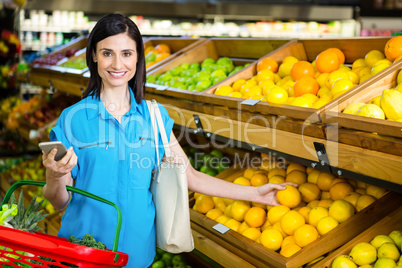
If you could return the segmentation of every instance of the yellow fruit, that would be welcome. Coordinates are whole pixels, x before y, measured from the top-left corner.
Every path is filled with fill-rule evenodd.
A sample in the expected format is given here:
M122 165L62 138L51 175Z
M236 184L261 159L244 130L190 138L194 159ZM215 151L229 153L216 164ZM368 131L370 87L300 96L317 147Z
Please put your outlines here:
M269 170L268 175L268 179L269 179L274 176L277 175L284 177L286 176L286 170L281 168L271 168L273 169Z
M356 188L355 192L356 192L362 195L365 194L366 194L366 189L362 188Z
M327 77L325 81L325 85L328 89L332 89L333 86L336 81L341 79L345 79L349 80L349 78L348 74L344 71L340 70L336 70L336 71L331 72Z
M283 215L280 220L280 224L282 231L288 235L294 235L294 231L300 226L305 224L305 218L298 211L292 210Z
M274 86L267 92L266 97L267 102L271 104L284 104L286 103L289 96L287 91L281 87L277 86Z
M334 218L330 216L327 216L320 219L317 224L317 230L320 235L323 235L327 233L339 225L339 222Z
M287 237L289 235L285 233L282 228L280 222L278 222L273 225L272 226L273 229L277 230L281 233L283 238Z
M358 199L361 195L361 194L356 192L353 192L349 193L349 194L345 196L344 200L348 201L350 203L356 208Z
M232 211L231 213L232 204L230 204L227 206L226 207L224 211L224 215L228 216L228 217L232 218L233 216Z
M238 92L239 92L241 88L246 82L246 80L244 79L239 79L235 81L232 86L233 91Z
M325 191L329 191L333 180L335 179L335 175L329 173L323 172L321 173L320 173L317 179L317 186L321 189L319 190Z
M241 224L240 222L232 218L233 219L230 219L224 223L224 225L233 230L237 232Z
M363 67L366 67L367 65L364 59L360 58L356 60L355 60L352 65L352 70Z
M336 200L330 205L329 210L329 216L331 216L336 219L339 223L341 223L345 221L354 215L355 211L354 207L348 202L344 200L340 199L341 200Z
M295 243L290 243L281 248L280 253L279 251L280 255L281 255L287 258L291 257L293 255L302 249Z
M284 238L281 246L282 248L287 245L290 244L296 244L296 242L294 236L288 236Z
M361 107L365 106L366 104L362 102L359 102L351 104L344 109L343 113L349 114L353 114L356 115L358 111Z
M313 104L309 99L305 98L302 96L298 97L296 97L291 101L290 105L296 106L300 107L311 108Z
M317 207L319 202L321 201L319 200L314 200L310 202L306 205L311 208Z
M389 258L381 257L383 258L378 258L376 262L375 263L374 268L401 268L398 266L396 266L396 262L393 260Z
M377 96L377 97L372 98L369 103L370 104L374 104L380 107L380 102L381 96Z
M233 182L233 183L247 186L251 186L251 183L249 179L245 177L240 177L236 178Z
M221 85L223 86L219 86L215 91L214 94L217 95L224 96L228 96L231 92L232 94L233 90L232 87L225 85Z
M306 167L300 164L292 162L292 163L289 164L286 170L286 174L288 174L292 171L294 170L298 170L304 172L306 172Z
M300 185L298 189L300 191L301 195L301 200L304 202L308 203L314 200L316 200L320 198L321 191L316 184L308 182L307 182L300 184Z
M318 237L318 233L317 229L313 226L309 224L304 224L296 229L294 233L294 237L297 245L303 248L304 247L316 240Z
M262 93L262 89L257 85L253 86L252 86L244 90L243 95L244 98L249 98L255 95L261 95Z
M339 255L339 256L335 258L331 265L331 268L357 268L358 266L352 261L348 255Z
M283 205L290 207L288 208L293 208L298 206L301 201L301 195L297 188L292 185L285 185L286 189L277 191L277 198L280 204Z
M318 179L318 177L321 173L321 171L319 170L314 169L314 170L309 173L307 179L308 182L316 184Z
M205 195L202 195L198 196L195 202L196 207L198 212L205 214L206 213L210 210L214 208L214 203L212 197Z
M219 209L215 208L210 210L206 213L206 217L210 218L210 219L214 220L220 216L223 215L223 211L222 211Z
M245 229L242 233L241 231L241 234L254 241L255 241L260 237L261 233L261 231L259 229L255 228L247 228L249 229Z
M382 71L390 66L390 64L386 63L379 63L381 64L376 64L372 67L371 71L371 75L374 75Z
M317 227L318 222L323 218L329 216L329 211L327 208L318 206L313 208L312 208L309 215L309 224L315 227Z
M364 74L360 77L359 82L360 84L367 80L368 79L372 77L371 73L367 73L369 74Z
M265 222L259 229L262 231L269 227L272 227L269 221L268 222L268 218Z
M320 87L321 88L325 86L325 81L327 77L330 74L328 73L320 73L316 79L316 80L318 83Z
M232 92L227 96L237 98L241 98L244 96L239 92Z
M402 82L402 71L399 71L397 77L397 84L401 84Z
M247 224L247 223L243 221L239 227L238 231L239 233L243 233L243 231L244 231L249 228L250 228Z
M359 82L359 78L357 74L355 72L351 71L348 71L346 72L348 76L350 81L354 84L358 84Z
M318 207L320 207L318 206L323 207L328 209L329 207L333 202L333 200L331 199L321 199L317 205Z
M400 250L401 250L402 242L402 231L400 230L393 230L388 236L392 239L398 248Z
M370 117L374 118L385 119L385 115L383 110L381 108L374 104L367 104L363 106L358 110L357 115L361 116Z
M306 182L307 180L307 175L305 172L298 170L293 170L287 174L285 178L285 181L288 182L292 182L297 184L300 185Z
M335 183L330 189L330 195L332 200L344 199L346 196L347 195L355 190L354 187L347 182L337 182L339 183Z
M322 191L321 194L321 200L328 199L330 199L330 195L329 191Z
M279 231L272 228L271 229L267 229L262 232L260 236L260 241L263 246L267 248L275 251L279 249L280 249L283 239L282 235Z
M356 209L358 212L362 210L368 206L372 203L376 201L376 200L373 196L365 194L362 194L358 199L356 205Z
M275 206L268 210L267 215L267 219L271 225L273 225L278 222L280 221L281 217L289 211L290 211L290 208L286 206L282 205L277 205L279 206Z
M366 190L366 194L370 195L376 198L377 199L381 198L383 196L387 193L387 189L383 188L373 185L367 185Z
M309 223L309 214L311 210L311 208L306 206L302 206L304 207L300 207L297 211L305 218L306 223Z
M255 173L257 173L258 169L252 168L249 168L245 169L245 170L243 174L243 178L244 177L248 179L252 179L251 178Z
M243 221L246 213L250 208L250 206L249 202L240 200L236 200L232 203L231 208L232 217L236 220L239 221Z
M381 235L376 235L370 242L370 244L374 246L377 250L382 244L387 243L394 243L394 241L387 235L383 235L379 234Z
M344 91L347 91L354 87L354 86L353 82L348 79L340 79L335 82L334 83L331 89L331 93L334 97L338 92Z
M365 59L366 65L370 66L368 67L373 67L373 66L376 62L380 60L385 59L385 57L384 53L378 50L371 50L365 55Z
M235 201L233 199L223 198L222 198L225 205L227 206L233 203Z
M318 98L317 95L310 93L306 93L308 94L304 94L303 97L308 99L314 104L317 100L318 102Z
M257 187L265 184L268 183L268 179L267 175L260 173L256 173L251 177L250 182L251 186L253 186Z
M248 226L253 227L258 227L262 226L265 222L267 217L267 215L264 209L259 207L253 207L248 210L247 211L244 216L244 220L247 224Z
M369 243L367 242L362 242L353 246L349 255L352 259L355 264L359 265L361 265L370 264L377 260L377 252L376 248Z
M269 180L269 183L280 184L278 183L283 183L285 182L285 178L281 176L277 175L274 175L276 176L272 176Z
M229 220L231 219L231 218L225 215L222 215L220 216L214 220L219 223L224 224Z

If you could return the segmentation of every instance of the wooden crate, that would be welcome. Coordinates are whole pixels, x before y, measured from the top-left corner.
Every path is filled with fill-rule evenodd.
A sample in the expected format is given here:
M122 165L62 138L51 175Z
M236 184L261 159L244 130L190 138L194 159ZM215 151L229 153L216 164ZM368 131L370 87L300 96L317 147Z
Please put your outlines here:
M402 123L393 121L359 116L341 113L349 105L356 102L361 102L368 103L373 98L381 95L384 89L394 88L396 85L397 74L402 70L402 60L390 66L388 72L384 72L370 80L364 87L361 87L354 91L346 98L329 104L323 112L322 117L323 122L330 124L336 124L340 127L384 135L402 138Z
M332 252L322 260L311 267L312 268L330 268L333 261L337 256L342 255L348 255L353 247L357 244L363 242L370 242L375 236L380 235L387 235L394 230L402 230L402 205L388 215L366 230L336 250Z
M289 117L295 119L308 120L313 122L317 122L321 121L320 115L328 106L345 99L356 91L368 85L371 79L365 81L344 94L333 100L329 103L318 109L293 106L289 105L271 105L266 102L261 101L252 106L248 105L241 105L244 99L222 96L218 96L213 94L217 87L224 85L232 85L237 79L249 79L257 74L256 67L258 60L245 69L215 85L203 92L197 99L205 103L209 103L226 106L232 108L241 108L243 110L258 112L264 114L271 114ZM364 58L369 51L375 49L383 51L386 43L390 38L379 38L322 39L310 39L293 41L282 47L262 57L263 58L271 57L280 64L286 56L293 56L301 60L305 60L310 62L314 61L317 55L326 49L333 47L341 49L345 55L345 64L349 65L359 58ZM385 72L385 70L372 77L374 79Z
M235 65L243 65L246 63L251 63L270 52L288 43L290 40L276 39L278 40L268 39L234 39L212 38L196 46L165 64L148 72L148 75L161 74L166 72L173 68L182 64L183 63L190 63L201 62L207 58L212 58L216 60L222 57L228 57L232 59ZM200 93L171 87L166 88L162 91L160 86L152 83L146 83L147 92L189 99L196 100Z
M212 228L217 222L190 208L191 226L194 231L205 236L217 244L225 248L230 252L238 256L247 262L257 267L271 267L275 268L288 267L301 267L311 261L343 245L393 211L397 208L402 205L402 195L394 192L388 192L387 194L350 218L326 234L320 237L314 242L310 244L289 258L284 257L277 252L268 249L258 243L253 241L234 231L230 230L224 234L219 233ZM231 169L225 180L232 181L243 174L244 170L240 169ZM190 198L190 207L194 205L195 200Z
M205 38L184 38L162 37L159 38L149 38L144 41L144 47L145 49L150 46L154 47L160 44L164 44L168 45L171 50L171 55L163 60L147 68L147 73L154 69L162 65L179 56L189 50L198 45L206 40Z

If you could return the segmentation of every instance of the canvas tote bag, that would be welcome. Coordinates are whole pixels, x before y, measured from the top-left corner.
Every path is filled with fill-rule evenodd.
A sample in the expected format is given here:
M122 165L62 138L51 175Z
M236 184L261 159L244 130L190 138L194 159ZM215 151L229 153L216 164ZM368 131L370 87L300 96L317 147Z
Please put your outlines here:
M157 159L159 164L158 137L158 128L162 139L165 152L165 156L157 169L153 172L150 189L151 190L156 211L156 246L171 253L189 252L194 249L194 243L190 223L188 189L186 171L184 164L172 162L172 155L160 111L158 105L155 100L151 101L146 101L150 114L155 140Z

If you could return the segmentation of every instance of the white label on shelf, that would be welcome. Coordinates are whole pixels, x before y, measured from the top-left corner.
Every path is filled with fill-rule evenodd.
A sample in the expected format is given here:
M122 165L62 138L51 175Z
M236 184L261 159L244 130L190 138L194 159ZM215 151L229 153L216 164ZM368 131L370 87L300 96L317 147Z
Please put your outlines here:
M167 86L157 86L155 89L159 91L163 91L167 89L169 87Z
M261 101L259 100L247 99L241 102L242 105L248 105L253 106L259 102Z
M230 230L231 229L226 226L220 223L217 224L212 227L212 228L221 233L222 234L223 234Z

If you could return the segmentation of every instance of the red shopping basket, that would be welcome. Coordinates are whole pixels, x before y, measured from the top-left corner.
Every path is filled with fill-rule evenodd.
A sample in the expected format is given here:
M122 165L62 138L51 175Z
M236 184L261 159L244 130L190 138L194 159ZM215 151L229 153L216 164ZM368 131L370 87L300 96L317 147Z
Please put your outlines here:
M107 200L77 188L66 185L67 190L78 193L113 206L117 210L118 218L114 242L112 250L101 250L71 243L67 239L51 235L36 232L32 233L0 226L0 267L53 267L57 268L62 267L84 267L88 268L103 267L122 267L126 265L128 260L128 255L117 250L122 218L121 212L117 205ZM2 202L2 205L7 203L14 190L20 186L27 185L44 186L46 182L40 181L20 181L13 184L7 192Z

